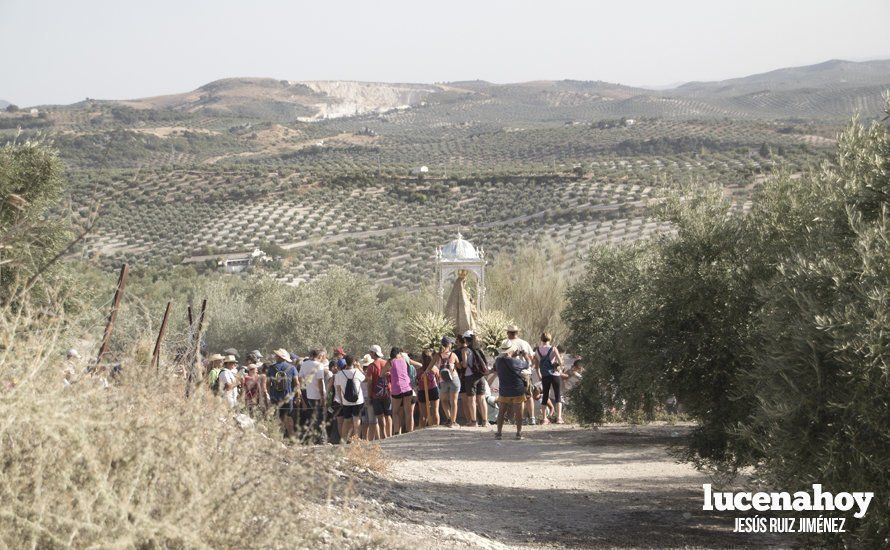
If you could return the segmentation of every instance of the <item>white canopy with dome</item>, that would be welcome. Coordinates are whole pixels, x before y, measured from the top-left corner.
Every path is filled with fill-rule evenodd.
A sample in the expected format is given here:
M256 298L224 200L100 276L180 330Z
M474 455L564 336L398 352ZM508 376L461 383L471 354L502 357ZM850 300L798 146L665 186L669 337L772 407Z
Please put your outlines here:
M485 266L484 251L481 247L477 249L472 243L464 239L462 235L458 232L456 239L438 248L436 255L436 263L438 278L437 292L440 305L444 305L445 295L445 284L452 275L458 276L463 271L472 273L476 275L477 303L476 308L480 313L484 308L485 286Z

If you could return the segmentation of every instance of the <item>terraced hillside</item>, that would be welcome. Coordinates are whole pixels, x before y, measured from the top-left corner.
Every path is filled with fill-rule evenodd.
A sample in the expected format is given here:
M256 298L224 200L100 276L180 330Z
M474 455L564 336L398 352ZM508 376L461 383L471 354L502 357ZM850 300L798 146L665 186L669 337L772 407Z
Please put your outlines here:
M199 257L195 267L214 270L217 255L249 251L259 246L282 258L266 267L283 282L299 285L335 264L364 271L379 281L409 288L422 287L430 278L435 247L451 239L458 229L493 256L512 249L516 244L550 238L563 244L566 254L554 268L572 272L592 242L618 243L663 234L671 229L651 217L646 203L664 188L680 181L719 183L743 210L747 194L762 178L778 169L798 172L816 164L833 145L836 132L857 109L867 119L879 114L881 90L890 87L890 62L831 62L817 66L784 70L717 83L691 83L665 93L600 82L548 81L501 85L478 81L430 85L226 79L184 94L128 101L86 101L70 106L39 107L39 112L0 113L0 140L52 139L67 166L73 186L59 212L82 224L98 213L98 225L79 254L109 268L122 262L170 266Z

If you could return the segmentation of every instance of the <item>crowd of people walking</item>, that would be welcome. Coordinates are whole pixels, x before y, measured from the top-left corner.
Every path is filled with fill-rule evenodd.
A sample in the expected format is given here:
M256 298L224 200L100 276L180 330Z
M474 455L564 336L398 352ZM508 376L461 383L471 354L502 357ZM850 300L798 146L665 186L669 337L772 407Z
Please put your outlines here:
M332 350L314 349L301 357L282 348L265 355L259 350L249 351L244 362L238 360L238 350L227 349L206 358L204 375L209 388L234 408L243 408L250 415L276 414L287 437L302 436L321 442L347 442L353 438L373 440L432 426L471 427L497 424L496 438L501 438L505 421L516 425L516 438L521 439L522 424L563 423L563 391L578 384L582 376L581 359L575 357L569 366L548 333L541 334L539 344L534 347L519 337L519 327L512 325L506 327L506 336L492 361L478 343L472 330L455 337L443 336L437 349L426 349L415 355L395 346L387 353L378 345L373 345L362 354L349 354L342 347Z

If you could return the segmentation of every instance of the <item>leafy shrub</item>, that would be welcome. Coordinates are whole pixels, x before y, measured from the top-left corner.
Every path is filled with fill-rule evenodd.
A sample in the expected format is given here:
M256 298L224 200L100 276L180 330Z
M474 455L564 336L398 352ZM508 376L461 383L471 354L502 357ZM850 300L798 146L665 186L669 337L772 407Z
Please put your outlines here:
M48 218L47 211L59 200L63 187L61 176L62 166L55 152L47 146L32 142L18 144L8 144L0 148L0 235L3 245L3 264L0 270L0 300L6 304L13 298L14 288L28 291L31 303L38 303L40 295L59 279L51 277L52 273L44 273L65 245L69 236L63 223L56 218ZM27 290L20 287L31 286Z
M485 351L491 354L496 354L501 343L507 336L506 331L506 327L514 321L503 312L496 310L486 310L478 318L476 332L476 340Z
M629 410L653 411L653 405L672 393L698 423L685 456L699 466L730 473L749 465L780 490L796 489L819 482L832 491L874 491L876 498L864 520L851 519L849 533L824 536L819 543L883 548L890 539L890 501L883 497L890 488L890 379L886 366L890 361L890 300L886 297L890 282L890 130L876 122L866 128L855 123L840 138L835 162L797 181L786 175L764 183L747 217L734 215L719 188L683 189L666 199L660 210L676 229L676 238L666 238L643 249L594 251L584 278L571 288L565 318L572 330L572 344L588 358L589 368L574 402L583 403L582 420L597 421L616 397Z
M453 336L455 328L452 322L445 317L442 313L431 311L426 311L413 314L409 317L406 329L407 335L412 345L417 349L437 349L443 336Z

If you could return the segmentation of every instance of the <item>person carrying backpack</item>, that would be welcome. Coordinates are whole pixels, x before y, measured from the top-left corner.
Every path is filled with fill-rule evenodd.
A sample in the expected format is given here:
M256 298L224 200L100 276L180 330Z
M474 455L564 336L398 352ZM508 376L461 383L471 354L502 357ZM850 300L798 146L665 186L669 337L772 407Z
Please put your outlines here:
M341 443L346 443L351 435L358 437L360 432L361 412L364 406L364 399L361 389L361 384L365 379L365 375L356 367L356 363L352 356L347 355L342 358L346 361L343 368L338 371L334 378L335 391L341 404L340 415L343 419L343 430L341 434Z
M276 362L268 367L267 374L268 393L270 398L270 403L277 407L278 413L288 439L294 435L294 395L299 393L299 381L297 369L290 361L290 353L283 349L279 349L274 352Z
M379 345L372 345L369 354L373 360L366 368L366 375L370 381L370 390L372 401L373 412L378 424L377 436L381 439L392 436L392 404L389 373L385 369L387 361L383 359L382 350Z
M470 426L477 427L477 409L479 418L479 426L486 426L488 422L488 408L484 399L485 387L485 382L483 378L488 371L487 359L482 351L478 348L473 331L469 330L462 334L466 345L459 351L458 355L460 362L465 368L462 386L465 396L464 414Z
M423 359L422 364L418 371L417 378L417 388L420 416L419 426L423 427L428 426L435 426L439 425L439 402L440 396L439 389L439 385L441 378L438 367L434 362L431 350L425 350L423 353Z
M433 356L434 361L440 375L440 393L443 404L444 422L447 427L453 427L457 425L458 401L461 385L459 373L460 362L458 356L451 350L455 340L447 336L441 339L441 346L439 352Z
M562 359L558 350L551 342L553 337L545 331L541 336L541 343L537 346L533 359L534 367L542 383L542 399L541 403L542 417L542 424L548 424L547 406L552 388L557 419L556 424L563 424L561 394L562 377L559 369Z
M213 354L208 359L208 366L209 370L208 377L208 382L210 390L215 394L219 394L219 375L222 369L224 357L220 354Z

